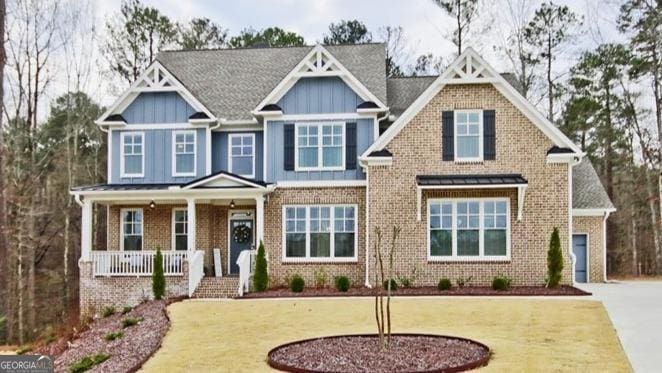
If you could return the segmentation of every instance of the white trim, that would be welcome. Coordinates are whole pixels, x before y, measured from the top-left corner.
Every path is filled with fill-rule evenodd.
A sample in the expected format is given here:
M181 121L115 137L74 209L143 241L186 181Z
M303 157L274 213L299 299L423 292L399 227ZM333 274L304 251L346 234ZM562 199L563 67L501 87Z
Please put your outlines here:
M220 118L218 122L222 125L233 126L250 125L254 125L260 123L255 118L247 119L227 120L229 119L224 118Z
M369 205L370 207L369 178L369 169L365 169L366 179L365 209L365 273L365 286L369 288L371 287L370 280L370 271L369 273L370 265L370 258L369 254L370 242L370 232L371 228L369 223L370 221L370 212Z
M267 165L269 161L268 156L269 155L268 150L268 131L267 127L268 121L265 117L262 127L263 131L263 154L262 158L263 162L263 169L262 178L265 182L269 180L268 173L268 169Z
M243 177L254 179L255 178L256 170L256 138L255 133L232 133L228 135L228 155L228 169L230 173L233 173ZM233 169L232 140L234 138L242 138L245 137L251 137L252 145L252 173L247 175L235 173ZM241 147L243 149L243 139Z
M171 201L184 201L190 199L208 200L229 199L253 199L271 192L276 188L272 184L265 188L247 188L243 187L233 188L222 188L194 189L190 190L177 188L178 189L146 190L139 190L129 191L125 190L111 191L74 191L70 192L71 195L102 203L114 203L114 202L146 204L153 200L165 203L174 203Z
M367 180L314 180L312 181L281 181L277 182L276 187L279 188L317 188L344 187L367 187Z
M572 216L602 216L607 213L608 214L616 211L616 209L614 208L609 208L587 209L577 209L573 208L572 211Z
M205 131L205 174L208 175L212 173L212 132L211 127L207 127Z
M133 124L122 126L121 128L113 127L116 130L125 130L129 131L134 130L159 130L163 129L184 130L191 130L199 128L207 128L210 126L202 125L197 125L186 123L153 123L151 124Z
M582 235L586 237L586 282L584 283L590 283L590 242L589 233L581 232L572 232L571 236L574 238L575 235L579 236ZM573 255L574 253L574 241L573 243ZM575 268L576 270L576 265Z
M511 261L511 218L510 198L504 197L484 197L474 198L468 197L466 198L430 198L427 200L426 225L427 239L427 261L432 262L498 261ZM474 201L479 202L479 256L457 256L457 202L471 202ZM484 255L484 233L485 229L484 224L484 201L497 202L506 202L506 256L488 256ZM451 229L452 233L452 249L450 257L442 256L431 256L430 225L430 205L433 203L452 203Z
M454 121L453 125L454 143L454 161L457 163L467 163L482 162L484 159L484 145L483 122L483 109L459 109L454 111ZM457 118L459 114L464 114L468 116L471 114L478 114L479 119L478 122L479 131L478 135L478 150L479 152L478 157L459 157L458 154L458 129L457 131L458 122ZM468 135L467 133L466 137L476 135ZM468 122L466 124L468 127Z
M284 115L282 110L271 111L267 111L257 110L259 111L254 111L254 113L253 114L257 116L261 116L265 118L268 117L276 117Z
M294 85L301 77L336 76L340 77L353 91L365 101L371 101L378 105L382 109L387 110L387 106L373 94L350 72L325 48L318 43L280 82L254 109L252 112L256 116L265 105L278 102ZM317 60L315 66L310 62L313 58ZM326 63L322 64L322 59L326 59ZM304 71L313 70L312 72L302 72Z
M355 111L359 114L375 114L380 113L386 111L390 108L386 107L388 108L376 108L362 109L358 109Z
M187 190L197 187L195 186L203 185L210 182L223 178L245 185L254 187L258 189L262 189L263 190L267 188L259 184L246 180L241 179L227 174L222 173L212 177L204 179L184 187L174 189L177 190Z
M236 132L257 131L261 131L263 130L263 126L258 124L252 124L250 125L244 125L233 127L224 127L222 126L217 129L216 129L212 131L219 132Z
M282 254L281 259L283 263L358 263L358 225L359 213L357 204L302 204L298 205L288 204L282 206L282 218L281 222L282 240ZM331 212L330 215L330 257L310 257L310 207L329 207ZM305 208L306 212L305 224L306 246L306 257L297 257L291 258L286 256L286 225L287 221L286 216L286 208ZM355 210L353 219L354 223L354 257L335 257L335 207L351 207Z
M112 129L109 128L107 132L107 181L108 185L113 183L112 177L113 157L112 158L113 152ZM121 148L120 151L124 151Z
M405 126L413 118L448 84L478 84L472 77L454 78L458 73L458 69L466 64L471 65L476 63L482 66L479 73L491 75L489 82L515 106L535 125L553 141L557 146L570 148L576 153L581 153L581 149L569 139L552 123L547 119L497 72L479 56L475 50L469 47L448 67L446 71L442 74L407 108L379 139L372 144L362 155L367 155L374 151L383 149Z
M365 115L350 113L330 113L326 114L296 114L284 115L280 117L274 118L270 118L270 120L275 121L308 121L323 120L327 121L342 120L354 120L365 119L369 118L374 117L374 114L365 114Z
M294 172L309 171L344 171L346 168L346 122L299 122L295 124L295 165ZM317 127L317 149L318 155L317 162L318 160L317 166L311 167L301 167L299 164L299 127ZM341 143L342 147L341 152L341 166L323 166L323 151L324 147L323 142L323 126L332 126L332 130L331 137L335 136L333 133L333 127L337 126L341 126Z
M192 125L207 125L209 124L217 121L216 119L212 119L206 118L208 119L189 119L188 122L189 123Z
M197 131L193 130L187 130L183 131L172 131L171 150L171 173L173 177L195 177L197 174L197 160L198 156L197 151ZM177 164L176 159L177 154L176 151L176 135L190 135L193 134L193 170L190 172L177 172L176 165ZM191 153L183 153L185 156Z
M141 252L145 245L144 238L145 220L145 216L143 208L120 208L119 227L120 233L119 237L120 243L120 251L124 251L124 212L141 212L141 235L140 233L141 241Z
M546 163L548 164L571 163L576 162L579 157L580 160L584 157L586 153L560 153L554 154L556 153L547 154L546 159Z
M231 276L231 234L232 220L252 220L252 238L253 242L251 246L256 247L255 237L256 232L255 221L255 213L253 210L243 209L228 209L228 213L227 240L227 274ZM232 214L242 213L247 214L247 217L244 217L233 219Z
M145 133L141 131L126 131L120 133L120 178L143 178L145 173L145 162L146 152L145 143L146 145ZM141 156L142 160L141 173L131 174L125 173L125 156L124 152L125 138L127 136L134 136L139 134L141 137Z
M171 250L176 252L176 212L184 212L186 216L186 225L187 247L188 251L188 239L189 225L188 218L187 207L176 207L172 208L172 212L171 233Z
M375 166L391 166L393 162L392 156L372 156L368 157L359 157L359 163L362 167Z

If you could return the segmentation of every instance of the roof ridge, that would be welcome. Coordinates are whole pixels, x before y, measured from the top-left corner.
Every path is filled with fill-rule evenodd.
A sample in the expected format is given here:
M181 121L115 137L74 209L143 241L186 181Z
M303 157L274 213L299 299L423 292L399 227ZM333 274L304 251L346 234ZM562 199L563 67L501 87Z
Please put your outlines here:
M233 48L213 48L191 49L170 49L159 51L158 54L165 53L190 52L202 52L231 51L254 50L288 49L305 48L313 48L318 44L311 45L305 44L307 45L295 46L253 46ZM360 46L386 44L383 42L369 42L367 43L357 43L349 44L351 43L341 44L320 44L324 47L356 47Z
M415 75L413 76L397 76L387 77L387 79L407 79L426 78L436 78L440 76L438 75Z

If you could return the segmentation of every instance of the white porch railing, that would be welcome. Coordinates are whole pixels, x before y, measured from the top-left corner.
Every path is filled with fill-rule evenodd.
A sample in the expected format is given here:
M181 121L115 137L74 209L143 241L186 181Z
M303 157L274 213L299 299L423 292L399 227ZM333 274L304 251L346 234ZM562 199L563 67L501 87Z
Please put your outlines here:
M256 250L245 250L241 251L236 262L239 267L239 276L238 295L243 296L244 292L248 292L250 287L250 278L254 271L255 265Z
M196 251L192 252L189 258L188 277L188 285L189 297L191 297L200 283L204 275L204 253L201 249Z
M93 276L150 276L153 271L153 264L156 251L92 251L90 254L93 265ZM187 258L188 251L162 251L164 272L165 276L172 276L183 275L183 270L184 262Z

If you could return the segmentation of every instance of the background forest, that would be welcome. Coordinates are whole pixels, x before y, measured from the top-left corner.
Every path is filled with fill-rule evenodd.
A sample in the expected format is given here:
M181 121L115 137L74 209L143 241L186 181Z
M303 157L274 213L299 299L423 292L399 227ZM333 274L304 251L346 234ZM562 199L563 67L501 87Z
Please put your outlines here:
M609 276L662 276L662 170L662 0L585 1L599 9L603 7L617 10L607 20L621 37L618 42L602 37L591 28L591 15L558 3L533 0L433 0L434 7L446 20L444 36L454 48L445 55L415 53L406 29L396 24L370 29L360 20L336 19L320 40L310 40L276 25L259 30L248 27L235 34L217 22L202 15L184 22L167 17L161 10L134 0L123 0L119 13L104 14L99 24L92 2L67 0L0 0L0 30L4 37L0 51L1 107L0 156L0 300L0 343L26 343L37 338L47 339L77 323L77 309L80 208L67 191L73 186L106 182L106 137L94 123L106 105L144 70L162 49L184 49L274 47L323 44L385 42L387 50L387 75L392 76L435 75L468 45L497 57L506 71L513 73L524 95L588 153L618 211L609 218L608 267ZM105 247L105 210L95 211L96 231L94 241L100 247ZM98 92L99 82L108 82L107 100L95 101L91 92ZM589 37L596 41L590 49L576 50L581 41Z

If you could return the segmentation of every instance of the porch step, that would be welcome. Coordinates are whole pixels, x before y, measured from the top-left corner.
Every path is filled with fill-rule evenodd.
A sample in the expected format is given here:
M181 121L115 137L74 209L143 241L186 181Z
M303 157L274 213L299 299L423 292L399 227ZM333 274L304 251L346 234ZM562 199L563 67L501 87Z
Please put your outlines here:
M214 277L203 277L199 285L193 294L192 298L231 298L237 296L237 292L239 280L238 276L227 276L222 278Z

